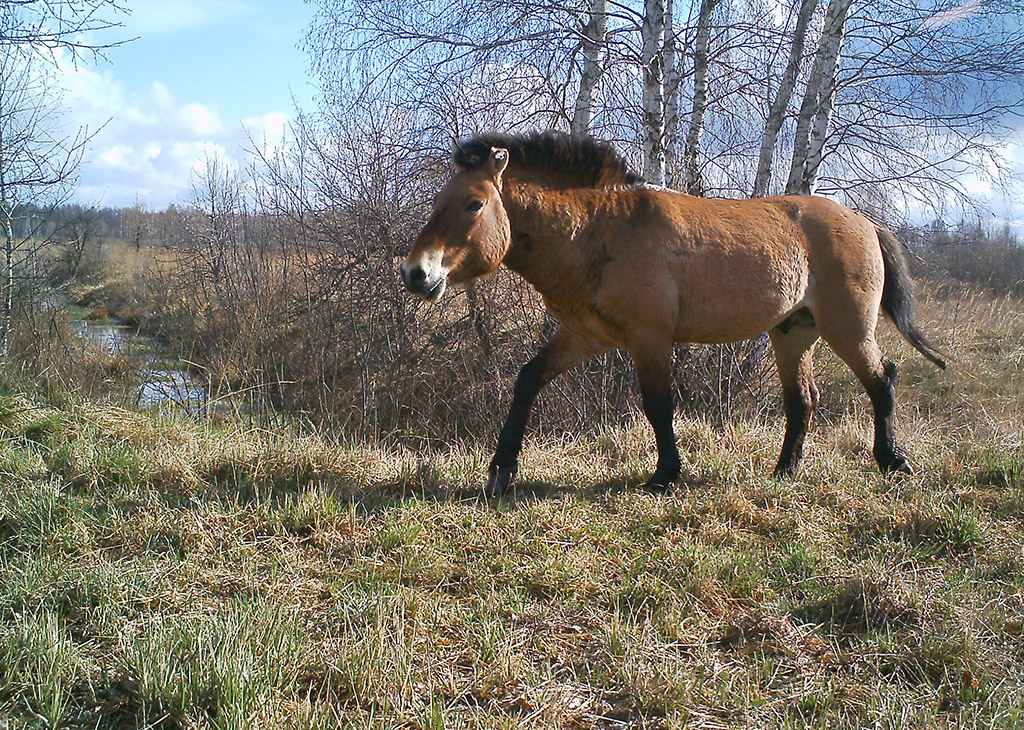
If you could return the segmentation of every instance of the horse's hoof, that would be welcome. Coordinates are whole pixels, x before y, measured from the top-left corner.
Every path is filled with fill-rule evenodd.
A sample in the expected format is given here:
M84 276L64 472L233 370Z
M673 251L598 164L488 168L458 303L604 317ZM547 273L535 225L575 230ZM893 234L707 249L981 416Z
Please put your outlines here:
M492 466L490 470L490 474L488 483L485 489L485 495L488 497L497 497L502 495L512 483L515 478L517 471L515 467L498 467Z
M881 467L882 473L886 475L899 474L913 475L914 471L905 456L898 454L890 461Z
M779 464L773 471L773 478L780 480L792 479L796 476L797 469L795 464Z
M897 473L911 475L914 473L906 456L901 450L896 450L882 458L878 458L877 461L881 471L885 475L889 475Z
M648 491L659 493L663 493L667 491L671 488L678 478L678 474L674 475L666 474L655 472L645 483L643 488Z

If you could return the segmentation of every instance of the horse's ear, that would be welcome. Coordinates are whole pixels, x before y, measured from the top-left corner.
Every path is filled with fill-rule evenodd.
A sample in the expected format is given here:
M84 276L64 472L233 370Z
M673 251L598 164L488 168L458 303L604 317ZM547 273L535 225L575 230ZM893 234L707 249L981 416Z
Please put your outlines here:
M494 147L491 151L491 156L489 162L492 176L499 180L501 175L507 166L509 159L509 154L507 149Z
M456 172L465 172L466 168L459 164L458 160L461 147L457 137L453 136L451 138L451 151L453 163Z

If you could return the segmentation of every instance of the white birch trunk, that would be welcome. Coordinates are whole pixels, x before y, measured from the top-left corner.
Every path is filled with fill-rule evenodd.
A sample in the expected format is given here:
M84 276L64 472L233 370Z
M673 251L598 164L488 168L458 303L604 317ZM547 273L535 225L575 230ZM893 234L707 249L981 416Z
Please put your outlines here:
M584 42L584 64L581 77L579 91L576 102L571 127L572 134L579 135L590 134L593 127L593 120L600 80L604 71L601 54L605 40L607 21L606 0L591 0L589 22L583 30Z
M663 86L664 76L662 43L664 34L665 18L664 0L645 0L645 13L642 29L642 59L644 79L643 107L644 117L644 175L650 183L663 186L665 179L664 135L665 123Z
M763 197L768 194L776 145L795 86L801 63L808 25L818 5L818 0L801 0L788 61L777 92L769 111L759 153L758 165L753 186L752 197Z
M678 96L681 77L681 58L677 51L674 17L674 0L666 0L665 9L664 49L663 53L664 63L665 127L664 131L666 167L666 183L671 186L676 185L679 118L679 109Z
M786 187L786 194L810 194L816 180L817 164L812 171L807 164L814 155L820 163L822 149L830 118L836 79L846 19L852 0L830 0L826 15L825 25L801 107L794 143L793 159Z
M805 194L814 194L817 183L817 174L822 159L824 143L827 136L832 111L837 79L834 71L827 79L820 103L820 107L811 126L807 155L804 167L803 180L800 191Z
M683 153L684 192L696 195L703 194L703 182L700 175L698 164L700 152L700 143L706 114L708 83L708 70L710 39L713 14L717 0L702 0L694 49L694 82L693 105L690 117L690 124Z
M9 356L10 336L12 325L14 277L14 245L11 219L5 203L3 207L5 244L4 248L6 268L5 275L5 288L3 300L3 322L2 341L0 341L0 358L7 360Z

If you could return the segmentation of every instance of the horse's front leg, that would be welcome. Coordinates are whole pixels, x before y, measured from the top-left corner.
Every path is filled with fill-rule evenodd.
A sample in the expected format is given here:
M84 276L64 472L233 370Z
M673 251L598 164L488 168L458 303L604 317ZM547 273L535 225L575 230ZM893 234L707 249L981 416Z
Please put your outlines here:
M672 352L672 342L669 340L631 350L637 372L644 412L653 428L658 452L657 468L645 485L649 489L665 490L678 479L682 467L673 428L674 407L671 374Z
M498 496L513 482L518 470L518 457L533 402L541 389L554 378L589 358L607 350L607 348L579 337L560 327L534 357L520 369L515 385L512 403L504 425L499 436L495 453L489 468L489 480L485 491L488 496Z

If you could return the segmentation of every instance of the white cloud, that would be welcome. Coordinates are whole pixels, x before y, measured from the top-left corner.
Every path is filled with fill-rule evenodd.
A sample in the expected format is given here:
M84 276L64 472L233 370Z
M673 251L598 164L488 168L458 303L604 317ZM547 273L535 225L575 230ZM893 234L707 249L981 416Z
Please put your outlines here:
M164 84L156 82L143 92L131 93L109 72L99 72L81 68L63 68L66 90L65 101L75 122L95 132L80 174L77 198L87 203L115 206L130 204L139 196L152 207L162 207L171 202L187 202L196 171L202 170L208 156L217 156L230 166L238 166L253 143L272 145L279 142L289 119L289 114L277 111L246 119L243 123L227 123L213 106L184 102Z
M292 116L283 112L273 112L257 117L249 117L243 120L243 124L254 142L258 144L274 145L280 142L286 130L287 125Z
M992 195L992 185L989 180L967 177L963 182L963 186L967 193L973 196L987 198Z
M940 28L970 17L978 12L982 5L981 0L970 0L944 11L936 13L923 20L920 24L920 29L925 30L930 30Z
M218 136L223 134L223 124L214 111L200 104L188 104L181 108L182 120L199 136Z
M226 18L249 14L257 10L252 4L239 0L150 0L144 3L137 3L131 10L131 14L125 21L125 29L130 34L144 36L173 33L208 26Z

